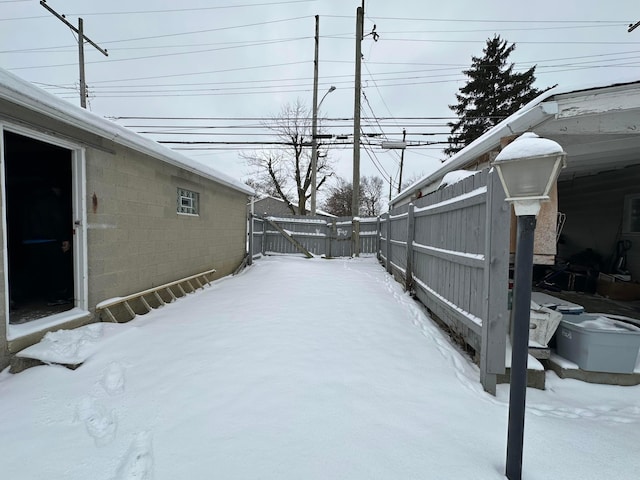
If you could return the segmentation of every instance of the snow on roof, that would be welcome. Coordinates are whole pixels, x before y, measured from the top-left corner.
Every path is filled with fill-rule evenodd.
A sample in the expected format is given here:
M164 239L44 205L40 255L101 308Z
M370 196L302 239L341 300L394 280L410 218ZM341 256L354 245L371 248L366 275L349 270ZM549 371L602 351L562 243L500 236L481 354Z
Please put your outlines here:
M544 102L556 96L573 94L577 95L585 91L618 87L633 84L640 84L640 79L636 73L620 77L616 82L603 84L595 82L562 86L557 85L547 90L496 125L458 152L445 161L439 168L418 180L406 188L390 201L392 205L397 203L410 196L415 192L439 180L447 173L458 169L474 158L500 145L500 139L504 136L525 131L537 125L547 118L556 113L546 107Z
M455 170L445 174L438 188L442 188L446 186L454 184L468 177L476 174L476 171L460 170Z
M256 199L255 202L257 202L269 199L275 200L283 203L287 203L283 199L266 194ZM327 212L320 209L316 209L316 213L319 215L328 217L337 218L337 216ZM292 205L296 208L298 208L298 204L290 204Z
M56 120L102 137L198 175L247 194L254 194L253 189L236 179L161 145L130 130L91 112L76 106L39 88L1 68L0 69L0 99L19 105L47 116Z

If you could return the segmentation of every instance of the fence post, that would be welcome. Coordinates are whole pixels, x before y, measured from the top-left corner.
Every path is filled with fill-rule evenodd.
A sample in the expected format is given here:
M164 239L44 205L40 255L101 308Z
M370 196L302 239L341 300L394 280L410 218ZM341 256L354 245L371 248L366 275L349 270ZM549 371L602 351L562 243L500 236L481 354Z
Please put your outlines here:
M266 251L267 233L266 222L264 218L261 218L262 228L262 239L261 252L264 257Z
M505 372L505 361L506 341L508 322L508 286L510 213L510 205L504 201L505 195L497 174L491 170L487 177L486 231L485 238L485 260L482 327L480 362L480 379L485 391L495 395L497 375Z
M331 258L331 222L330 224L328 220L325 224L325 258Z
M352 222L352 256L359 257L360 255L360 217L353 217Z
M376 256L379 262L381 255L380 251L381 235L381 221L380 216L377 217L376 228L376 241L375 245L376 251Z
M413 243L415 232L414 203L409 203L407 229L406 252L407 255L406 260L406 265L405 288L406 291L411 291L413 280Z
M249 248L247 263L249 266L252 265L253 261L254 238L254 216L251 212L249 215L249 235L248 250Z
M385 245L386 253L386 269L389 274L393 273L392 272L391 257L391 222L392 224L390 212L386 214L386 218L387 216L386 239Z

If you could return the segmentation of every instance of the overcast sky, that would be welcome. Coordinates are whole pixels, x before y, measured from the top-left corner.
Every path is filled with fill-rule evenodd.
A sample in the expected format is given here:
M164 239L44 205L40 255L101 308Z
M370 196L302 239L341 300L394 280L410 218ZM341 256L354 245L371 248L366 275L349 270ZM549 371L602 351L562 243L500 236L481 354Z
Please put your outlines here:
M46 3L76 26L83 17L85 35L110 53L106 58L91 45L85 45L86 76L90 94L89 108L99 115L116 118L119 123L139 132L154 132L153 139L217 142L261 142L274 140L260 124L278 114L284 105L299 99L310 108L312 102L315 14L320 16L319 99L333 84L338 88L326 97L321 107L322 127L332 134L351 135L354 104L355 13L362 0L181 0L98 1L94 0L50 0ZM481 56L487 39L497 33L517 46L511 58L520 71L537 64L535 87L578 85L587 82L614 83L618 78L640 77L640 28L630 33L627 26L640 20L640 7L637 0L540 0L535 2L458 0L446 2L418 0L365 0L365 34L375 29L378 41L368 34L363 42L363 132L377 135L366 140L371 146L361 151L361 174L398 178L400 152L381 149L382 140L401 140L403 127L411 144L446 141L449 129L446 125L456 93L466 82L461 70L470 66L472 55ZM0 66L79 106L77 42L72 31L35 0L0 0ZM200 150L182 152L231 176L245 178L250 171L238 154L253 146L211 144ZM442 144L407 148L403 178L431 172L440 165ZM332 145L329 150L339 175L352 180L352 146ZM331 140L342 144L350 140Z

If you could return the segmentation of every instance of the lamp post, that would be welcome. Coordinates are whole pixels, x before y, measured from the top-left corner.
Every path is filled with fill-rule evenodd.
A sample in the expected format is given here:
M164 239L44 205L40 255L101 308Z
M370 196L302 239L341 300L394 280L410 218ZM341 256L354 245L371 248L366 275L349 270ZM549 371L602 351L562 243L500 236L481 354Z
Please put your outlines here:
M337 89L333 84L323 96L319 103L313 105L312 122L312 141L311 164L311 215L316 215L317 168L317 117L318 111L322 103L328 94ZM317 94L313 96L317 98Z
M549 191L556 182L560 169L564 167L566 155L561 146L554 141L542 138L532 132L527 132L505 147L495 159L493 165L497 171L506 194L506 201L512 202L517 218L517 236L514 278L514 297L512 319L512 350L506 468L506 475L509 480L521 480L527 379L527 367L534 237L537 216L541 202L549 201Z

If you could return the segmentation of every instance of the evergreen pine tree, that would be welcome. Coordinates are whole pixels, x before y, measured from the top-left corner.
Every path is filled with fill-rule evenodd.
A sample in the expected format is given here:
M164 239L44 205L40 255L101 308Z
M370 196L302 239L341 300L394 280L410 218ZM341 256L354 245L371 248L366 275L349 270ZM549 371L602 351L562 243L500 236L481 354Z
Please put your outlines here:
M483 50L484 57L472 57L472 67L462 72L470 79L457 95L458 104L449 106L461 119L456 122L450 122L451 134L448 138L449 146L445 151L448 156L457 152L480 136L489 129L539 95L541 91L533 87L535 66L522 73L514 73L514 63L507 65L508 58L515 48L515 44L508 45L506 40L501 39L499 35L487 40L486 46Z

